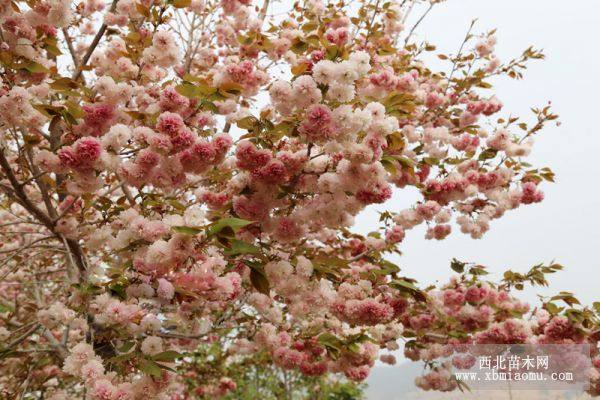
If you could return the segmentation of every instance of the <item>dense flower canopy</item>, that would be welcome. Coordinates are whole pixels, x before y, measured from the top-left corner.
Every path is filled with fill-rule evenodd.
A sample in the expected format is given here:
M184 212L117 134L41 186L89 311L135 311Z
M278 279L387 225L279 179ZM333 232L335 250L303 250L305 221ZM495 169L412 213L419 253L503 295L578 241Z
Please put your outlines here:
M355 381L364 380L377 359L391 363L403 339L407 358L426 361L430 371L416 382L423 389L452 390L459 387L451 372L469 362L457 355L452 365L435 360L452 354L460 343L591 343L597 368L597 312L580 306L571 294L561 293L533 311L513 294L527 283L546 284L544 274L562 269L558 264L536 266L524 275L508 271L501 283L486 282L484 267L452 261L458 275L441 287L421 289L388 258L403 249L402 242L414 226L427 225L426 239L444 240L454 229L479 240L505 212L543 200L542 182L554 180L551 170L526 163L535 135L555 117L548 107L534 108L534 124L501 116L503 102L492 93L490 79L502 75L518 80L530 59L544 58L532 47L506 63L494 55L495 33L474 34L472 25L456 55L435 54L435 46L412 38L422 18L408 25L411 10L429 11L438 2L361 0L357 2L311 0L281 5L285 13L271 13L269 1L255 5L249 0L114 0L110 5L101 0L0 0L0 149L0 238L0 386L3 394L42 395L50 399L88 398L97 400L216 398L236 388L223 367L203 368L200 349L217 348L209 360L229 365L261 353L280 367L314 377L338 372ZM374 203L386 206L378 229L365 237L352 230L354 217ZM390 199L394 192L419 193L419 200L408 209L398 209ZM449 67L443 73L427 67L435 55ZM590 393L599 394L600 380L593 370Z

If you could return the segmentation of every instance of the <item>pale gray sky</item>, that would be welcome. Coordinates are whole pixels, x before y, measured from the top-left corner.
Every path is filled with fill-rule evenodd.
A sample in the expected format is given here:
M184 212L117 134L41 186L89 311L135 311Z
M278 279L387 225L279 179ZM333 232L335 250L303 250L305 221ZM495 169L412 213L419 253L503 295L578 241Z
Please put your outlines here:
M600 191L597 185L599 166L597 159L600 143L596 117L600 116L596 94L600 92L600 83L596 75L600 70L600 54L597 41L600 36L600 2L593 0L449 0L436 6L419 28L419 38L426 38L444 52L455 52L460 44L471 20L477 17L476 32L497 28L497 55L504 61L517 55L530 44L545 50L548 59L531 63L523 82L505 79L495 82L498 96L504 104L503 112L529 116L529 106L543 106L549 99L561 117L561 127L550 126L537 137L531 159L535 165L551 167L556 174L556 183L543 186L547 198L541 203L520 208L493 222L491 230L480 241L461 234L454 234L442 242L424 240L424 229L409 234L403 244L404 255L397 260L406 275L413 276L424 284L447 280L450 273L449 261L454 257L487 265L497 273L509 267L522 272L538 262L555 260L566 266L566 270L551 277L551 289L527 290L524 296L528 301L535 302L537 293L551 294L563 290L574 292L582 302L589 304L600 299L600 262L598 254L600 247ZM370 379L369 399L407 399L413 376L419 373L419 368L396 366L397 373L375 369ZM364 230L375 226L377 216L373 211L359 217L359 227ZM410 398L455 399L457 394L431 396L416 392ZM408 205L413 198L397 195L399 209Z

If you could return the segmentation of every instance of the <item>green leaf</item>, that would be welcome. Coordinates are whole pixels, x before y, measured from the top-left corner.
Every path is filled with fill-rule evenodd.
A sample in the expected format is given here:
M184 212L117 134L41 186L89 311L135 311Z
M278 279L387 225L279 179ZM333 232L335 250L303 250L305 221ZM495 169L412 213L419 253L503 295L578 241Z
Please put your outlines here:
M70 90L79 88L79 83L69 78L65 77L60 77L48 85L53 89L56 90Z
M234 232L236 232L241 228L247 226L253 222L242 219L231 217L227 218L223 218L217 221L209 228L208 232L209 236L218 234L226 228L228 228Z
M308 43L304 42L300 39L296 39L294 43L292 44L291 49L294 53L299 54L301 54L305 52L308 48Z
M122 354L112 357L107 362L114 363L112 364L130 360L136 356L136 352L131 352L123 354Z
M486 271L485 267L480 265L475 265L477 266L472 266L469 271L470 274L476 276L487 275L490 273Z
M182 354L175 351L169 350L170 351L165 351L152 356L152 360L155 361L171 362L179 358L182 358L183 356Z
M459 261L458 260L454 258L451 262L451 269L458 273L463 273L466 263Z
M347 346L347 350L348 350L353 353L359 354L361 349L361 347L356 343L351 343Z
M545 304L544 304L543 308L545 308L550 314L555 315L559 314L564 308L560 307L559 308L556 304L549 302Z
M277 124L272 127L273 128L268 130L267 134L272 141L275 142L281 139L282 137L291 135L295 128L295 124L290 121L284 121Z
M8 312L13 310L8 306L3 304L0 304L0 313L3 313Z
M261 252L259 247L249 243L235 239L234 239L232 243L231 248L225 250L224 253L229 256L232 256L242 254L258 254Z
M263 272L255 268L251 268L250 277L251 282L255 289L259 291L259 292L268 296L270 292L270 287L269 282Z
M414 168L416 165L415 161L409 158L404 156L392 155L387 155L383 157L389 157L399 162L402 167L407 168Z
M62 116L61 112L63 111L63 107L59 107L41 104L33 104L32 106L38 111L49 118L51 118L54 116Z
M125 353L132 349L135 344L135 342L133 341L126 341L121 347L117 349L120 353Z
M162 375L162 370L160 365L155 362L151 360L145 359L141 359L138 364L138 366L142 372L148 375L159 377Z
M175 90L180 94L185 97L190 98L199 98L203 96L202 90L198 87L190 83L185 82L175 87Z
M252 116L242 118L236 122L237 126L241 129L250 130L248 131L254 130L258 127L260 126L260 121L256 118Z
M321 333L323 334L319 335L317 339L318 343L324 345L324 346L334 348L340 351L343 345L343 342L333 334L329 333Z
M169 204L174 208L179 211L185 211L186 209L186 207L181 203L176 200L168 200L167 203Z
M23 68L32 73L47 73L51 72L47 68L40 64L32 61L29 61Z
M448 336L455 338L467 338L468 336L467 334L461 331L455 330L451 330L453 331L448 332Z
M69 100L65 102L68 111L72 117L77 119L82 118L85 116L85 112L83 110L79 105L72 101Z
M567 304L567 305L571 306L575 304L580 304L579 300L572 295L574 294L567 292L560 292L559 294L552 297L551 300L561 300Z
M362 343L368 341L372 342L373 343L378 343L378 342L363 331L363 332L358 333L353 335L347 336L345 343Z
M391 286L395 288L404 288L415 291L419 291L419 290L414 284L403 279L397 279L391 282Z
M400 272L400 267L397 265L391 262L386 260L382 260L381 262L382 270L387 274L396 273Z
M338 338L334 335L330 333L323 333L317 337L318 343L324 346L334 359L338 357L344 347L345 347L343 341ZM351 348L348 349L352 352L354 350Z
M327 59L332 60L333 60L337 57L339 52L339 48L335 45L331 46L328 46L326 49ZM297 53L303 53L306 49L307 48L303 48L299 51L297 51L292 48L293 51Z
M440 161L438 158L432 157L427 157L422 160L427 164L431 166L435 166L439 165Z
M114 283L109 285L108 288L111 293L122 300L125 300L127 296L126 293L126 288L127 288L125 284L118 282L120 283Z
M304 63L306 62L301 62L299 63L298 63L291 68L291 71L294 76L298 76L303 74L308 68L308 64Z
M190 235L194 235L194 236L202 232L203 231L202 229L184 226L174 226L170 229L175 232Z
M391 287L404 292L408 294L416 300L421 302L426 300L426 296L424 292L419 289L411 282L405 278L399 278L401 279L396 279L390 282Z
M236 96L240 94L244 87L239 84L232 82L230 83L225 83L221 85L218 89L219 94L226 97Z
M489 148L485 150L479 155L479 160L482 161L490 159L492 159L497 156L498 151L494 149L490 148Z
M56 43L51 43L53 42L46 41L46 45L44 47L48 53L56 57L57 57L63 54L57 46Z
M302 26L302 31L306 33L310 32L318 28L318 24L316 22L312 22L312 21L307 23Z
M390 160L391 157L385 156L381 159L381 164L384 166L385 170L391 174L392 175L396 175L398 172L393 161Z

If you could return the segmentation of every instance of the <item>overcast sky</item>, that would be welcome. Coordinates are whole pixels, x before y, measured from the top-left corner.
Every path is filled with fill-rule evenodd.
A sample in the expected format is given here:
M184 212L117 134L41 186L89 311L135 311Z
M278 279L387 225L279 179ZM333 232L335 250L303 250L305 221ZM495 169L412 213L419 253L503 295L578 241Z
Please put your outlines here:
M440 242L424 240L424 230L410 232L403 244L404 255L397 260L406 275L415 277L423 284L447 280L450 273L449 262L453 257L486 265L498 273L508 268L524 271L536 263L555 260L565 266L566 270L551 277L551 288L547 290L527 290L523 297L534 303L538 293L555 293L562 290L574 292L582 302L589 304L600 299L600 258L600 204L598 182L600 139L598 125L600 84L596 75L600 72L600 3L595 0L449 0L436 6L419 28L419 38L425 38L444 52L456 52L472 18L478 18L475 30L481 32L498 27L497 55L504 61L516 56L529 45L544 48L547 60L532 62L523 81L503 79L494 83L498 96L505 106L502 112L531 117L530 106L542 106L550 99L561 118L562 126L550 126L537 137L531 159L534 165L551 167L557 175L555 184L545 184L543 188L547 198L541 203L520 208L493 222L491 229L480 241L459 233L455 234ZM407 387L399 387L396 374L385 374L389 379L374 371L369 399L391 399L389 393L398 392L397 399L405 399ZM361 231L376 225L376 213L370 212L361 216L358 221ZM413 199L401 193L395 197L399 209L405 207ZM402 375L418 373L414 368L397 367ZM421 393L410 398L430 398ZM435 399L457 398L443 395Z

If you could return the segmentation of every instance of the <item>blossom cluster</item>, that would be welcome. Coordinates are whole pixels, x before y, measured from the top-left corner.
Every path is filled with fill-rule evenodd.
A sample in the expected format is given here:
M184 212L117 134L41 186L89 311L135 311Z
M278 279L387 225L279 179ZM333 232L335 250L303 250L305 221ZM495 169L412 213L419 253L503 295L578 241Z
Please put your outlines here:
M476 345L493 345L497 347L504 344L549 345L564 345L563 356L572 359L577 356L568 346L596 343L596 339L589 336L582 320L570 317L575 310L562 314L549 306L531 311L529 304L520 301L512 295L510 286L505 284L494 286L478 279L467 279L454 277L450 282L440 288L429 291L426 304L421 304L422 311L404 318L403 322L405 329L410 329L417 338L410 347L405 347L405 356L412 360L423 360L431 366L431 371L416 379L416 385L424 390L450 391L458 388L458 382L453 375L455 371L468 370L476 363L478 352ZM590 382L590 394L596 394L600 378L598 346L594 345L589 348L592 359L592 368L583 368L578 373L585 374L584 379ZM462 335L452 337L447 334L448 330L462 333Z

